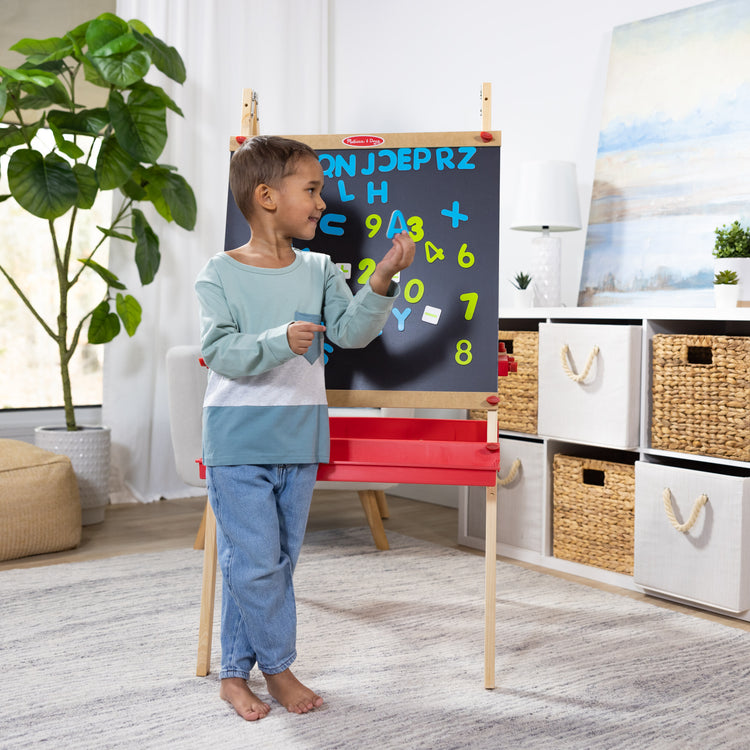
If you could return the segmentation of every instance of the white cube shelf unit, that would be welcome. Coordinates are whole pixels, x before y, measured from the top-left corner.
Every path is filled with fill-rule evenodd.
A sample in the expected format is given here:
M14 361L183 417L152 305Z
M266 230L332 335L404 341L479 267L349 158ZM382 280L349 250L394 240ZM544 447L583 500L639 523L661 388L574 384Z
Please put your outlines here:
M694 453L670 451L652 447L651 438L653 368L652 363L652 338L658 334L674 335L750 337L750 307L729 310L653 308L542 308L501 310L498 329L505 331L544 331L547 339L552 326L560 324L560 336L551 338L557 343L564 340L563 326L586 326L582 339L595 341L608 358L600 357L601 374L616 375L614 395L604 386L590 385L590 407L575 401L580 417L568 434L545 435L541 431L545 423L561 424L558 412L551 421L544 416L545 408L566 408L552 393L539 394L539 435L501 430L501 478L505 478L517 455L521 458L515 477L498 488L498 533L497 554L552 570L635 591L639 591L750 621L750 609L735 610L748 604L745 592L750 592L749 571L743 569L750 553L750 462ZM634 549L636 577L555 557L553 553L553 460L557 453L635 466L637 497L639 478L654 474L637 468L646 463L665 467L665 473L686 471L686 478L676 479L671 499L673 521L668 520L661 494L653 501L660 504L663 528L656 534L677 534L673 549L686 551L685 565L695 574L704 559L708 581L698 581L694 591L684 582L691 577L675 575L676 585L657 576L650 585L649 565L664 564L659 555L648 555L648 538L641 527ZM462 488L459 504L458 544L484 550L484 489ZM595 421L598 414L607 414L610 421L618 418L609 402L606 411L597 409L598 392L607 393L606 399L620 400L621 416L628 421L635 407L638 424L636 445L626 445L615 430L610 437ZM716 478L707 484L708 503L689 531L677 531L678 522L686 522L694 501L679 497L684 487L700 496L697 479L704 475ZM741 596L729 596L717 606L704 594L717 565L725 566L719 576L735 576ZM617 326L627 341L639 340L640 352L620 344L623 356L618 359L605 342L619 340ZM579 351L568 357L569 369L580 375L588 352ZM723 486L732 488L732 504L724 502ZM731 542L734 557L721 556L727 541ZM750 373L738 372L739 379L746 389ZM549 357L542 352L543 341L540 336L540 364L545 359L549 368ZM727 528L735 533L731 541L720 538ZM582 389L597 379L593 369L588 380L581 383ZM636 382L621 382L624 371ZM551 380L540 376L539 387ZM677 559L671 562L678 567L684 561ZM518 507L510 511L509 503L518 503ZM580 429L589 422L592 430ZM728 521L721 516L725 512L731 515ZM640 584L636 580L645 581L652 589ZM641 480L643 492L650 491Z

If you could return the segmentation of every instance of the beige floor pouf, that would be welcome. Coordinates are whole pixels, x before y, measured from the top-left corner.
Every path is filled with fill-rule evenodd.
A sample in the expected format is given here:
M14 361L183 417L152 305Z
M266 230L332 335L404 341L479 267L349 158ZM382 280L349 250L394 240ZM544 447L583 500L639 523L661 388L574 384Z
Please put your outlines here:
M81 536L81 510L78 485L70 460L67 456L58 455L21 441L0 439L0 561L69 549L78 546Z

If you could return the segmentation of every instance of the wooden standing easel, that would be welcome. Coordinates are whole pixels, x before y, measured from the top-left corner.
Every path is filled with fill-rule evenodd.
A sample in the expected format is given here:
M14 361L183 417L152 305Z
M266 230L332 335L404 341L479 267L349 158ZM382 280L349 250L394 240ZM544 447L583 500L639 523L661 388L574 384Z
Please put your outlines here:
M401 441L404 446L411 443L417 452L423 447L430 451L430 458L417 466L412 459L404 463L374 465L365 461L337 461L332 445L331 463L319 466L318 479L326 481L348 481L377 482L389 480L408 483L463 485L471 483L486 488L484 687L490 689L495 688L495 646L497 489L495 481L499 455L497 393L425 391L397 391L327 390L328 404L332 407L394 407L483 410L487 413L486 432L482 438L470 444L470 449L483 455L483 479L467 481L467 466L441 464L441 475L436 482L437 465L434 460L435 450L442 450L447 457L452 451L444 438L425 435L416 440L412 436ZM217 562L216 537L216 521L208 505L204 518L204 557L197 669L198 677L209 674L210 663ZM243 113L240 136L247 137L258 134L258 98L251 89L243 90ZM404 422L411 422L411 428L433 430L433 424L447 420L393 420L380 417L375 420L386 429L401 430ZM490 136L491 102L490 83L482 86L482 137ZM371 440L370 430L350 439L342 438L344 446L367 442L373 448L378 441ZM487 466L494 461L493 466L488 480ZM387 435L387 443L394 444L393 435ZM357 418L342 417L352 424ZM335 431L332 426L332 444ZM470 422L475 420L456 420Z
M216 579L216 572L218 559L216 535L216 520L209 503L207 502L194 547L204 549L198 646L196 676L207 676L210 670ZM259 134L258 95L251 89L244 89L242 96L242 110L240 134L246 138Z

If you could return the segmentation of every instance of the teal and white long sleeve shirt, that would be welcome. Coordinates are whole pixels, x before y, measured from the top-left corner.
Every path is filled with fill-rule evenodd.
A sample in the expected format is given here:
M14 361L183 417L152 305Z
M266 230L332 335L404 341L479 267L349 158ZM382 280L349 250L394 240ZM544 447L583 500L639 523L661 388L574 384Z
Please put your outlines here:
M222 251L210 259L194 283L200 306L202 355L209 369L203 412L203 462L208 466L252 464L325 463L329 458L329 434L323 359L323 336L319 334L305 356L294 354L288 344L286 329L292 321L325 322L327 338L342 348L364 347L383 329L399 289L393 282L386 297L376 294L368 283L353 296L342 273L325 254L296 250L294 263L278 270L245 265Z

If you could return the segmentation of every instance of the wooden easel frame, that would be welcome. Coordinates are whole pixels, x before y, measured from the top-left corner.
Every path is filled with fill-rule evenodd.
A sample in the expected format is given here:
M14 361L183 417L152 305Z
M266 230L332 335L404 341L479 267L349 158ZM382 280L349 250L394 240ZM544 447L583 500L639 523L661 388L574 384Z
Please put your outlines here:
M329 407L396 407L481 410L487 411L487 444L499 445L497 405L497 393L406 391L356 391L328 390L327 394ZM485 581L484 688L491 689L495 688L496 572L497 503L497 485L486 486ZM197 670L198 677L209 674L215 593L217 553L216 544L216 520L208 504L202 523L204 535L204 556ZM259 134L258 95L250 89L244 89L242 100L243 112L240 135L244 138ZM482 88L482 136L490 134L491 108L491 84L485 83ZM232 144L235 148L239 141L234 139Z

